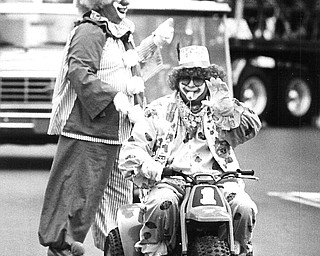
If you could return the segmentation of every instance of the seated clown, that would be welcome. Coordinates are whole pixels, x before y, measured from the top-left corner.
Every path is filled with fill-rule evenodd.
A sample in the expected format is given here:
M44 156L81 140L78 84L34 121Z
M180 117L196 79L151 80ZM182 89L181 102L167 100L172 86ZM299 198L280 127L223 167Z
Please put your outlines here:
M173 93L162 97L150 103L145 109L144 116L136 122L129 139L124 143L120 153L119 166L127 178L132 180L137 186L148 192L141 200L143 204L143 223L140 233L140 239L135 246L145 255L166 255L172 251L176 244L176 235L178 231L179 206L182 201L185 191L185 181L174 177L161 178L163 168L167 166L182 171L187 174L203 172L217 173L239 169L239 165L234 152L235 147L255 137L261 127L261 123L257 115L236 99L231 97L226 81L226 74L222 68L214 64L210 64L207 47L194 45L181 48L178 53L179 65L173 69L168 79L169 85ZM240 256L252 255L252 232L255 225L257 210L257 206L246 192L243 180L234 179L224 184L223 192L232 210L235 239L240 247Z

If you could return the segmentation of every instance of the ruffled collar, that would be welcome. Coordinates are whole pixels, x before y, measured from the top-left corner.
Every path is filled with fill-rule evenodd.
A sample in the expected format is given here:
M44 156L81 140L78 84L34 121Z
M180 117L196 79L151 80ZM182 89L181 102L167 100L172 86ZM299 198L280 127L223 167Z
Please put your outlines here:
M176 96L176 102L178 107L179 115L183 123L186 128L186 140L190 140L190 139L194 138L195 135L198 129L203 129L203 118L204 116L207 112L207 107L202 107L201 110L195 113L191 111L189 107L186 104L181 97L179 93L177 93Z
M107 24L107 28L108 30L114 37L119 38L123 36L128 32L129 32L133 33L135 29L134 23L128 19L126 18L124 19L118 24L113 23L99 13L95 11L92 10L89 17L92 20L98 22L102 22Z

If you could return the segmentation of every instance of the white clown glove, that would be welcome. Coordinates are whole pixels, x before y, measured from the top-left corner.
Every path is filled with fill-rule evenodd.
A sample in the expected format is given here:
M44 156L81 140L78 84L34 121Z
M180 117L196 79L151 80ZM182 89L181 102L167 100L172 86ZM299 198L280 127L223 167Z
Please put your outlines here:
M131 108L132 107L130 103L127 95L126 95L122 92L118 92L115 96L113 100L116 110L123 113L124 114L128 114L128 113Z
M137 76L133 76L129 81L127 84L126 89L128 94L132 96L132 95L142 93L140 92L144 92L144 87L145 89L144 83L144 79L143 81L142 77Z
M130 49L126 51L123 56L123 60L127 68L128 67L132 67L138 64L139 60L139 57L137 51L133 49Z
M83 255L85 254L85 250L83 244L80 242L74 242L71 244L71 248L70 250L73 256L74 255Z
M129 112L128 110L128 115L130 122L134 124L135 123L143 119L144 117L144 112L140 105L138 105L140 104L136 105L130 108Z
M170 44L172 41L174 34L173 19L171 18L169 18L161 24L158 27L153 33L154 37L153 38L154 43L159 47L163 46L165 44Z
M148 179L156 181L160 181L163 169L162 165L158 162L151 158L147 160L142 164L141 171L144 177L145 177Z
M234 111L234 104L230 94L229 89L226 83L224 82L219 78L211 78L210 81L206 81L207 86L210 92L210 100L203 100L202 103L203 104L213 108L216 113L224 117L232 115Z

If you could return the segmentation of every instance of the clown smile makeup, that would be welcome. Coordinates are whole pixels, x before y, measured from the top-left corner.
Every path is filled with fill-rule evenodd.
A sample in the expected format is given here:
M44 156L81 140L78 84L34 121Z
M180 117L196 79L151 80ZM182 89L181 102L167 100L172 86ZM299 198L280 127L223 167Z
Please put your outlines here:
M113 2L113 6L115 9L120 19L124 19L126 16L126 15L128 8L127 6L123 6L122 4L117 2Z
M185 96L189 101L193 101L197 99L203 93L205 89L205 83L203 79L201 83L197 81L199 80L187 79L184 78L179 81L179 86L181 93L183 93ZM186 82L190 81L189 82L189 83Z
M110 4L106 4L102 9L102 13L101 14L107 18L110 21L116 24L120 24L123 19L126 18L126 14L128 10L128 7L130 3L130 0L113 0L115 1L111 1Z

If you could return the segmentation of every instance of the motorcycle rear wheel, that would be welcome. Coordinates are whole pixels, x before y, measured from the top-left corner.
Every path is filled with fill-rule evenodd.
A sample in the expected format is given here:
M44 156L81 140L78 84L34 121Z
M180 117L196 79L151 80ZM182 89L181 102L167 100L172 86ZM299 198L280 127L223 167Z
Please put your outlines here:
M193 256L229 256L231 255L230 250L226 242L222 240L217 237L209 236L205 236L201 237L197 237L194 241L189 244L188 253L188 255Z

